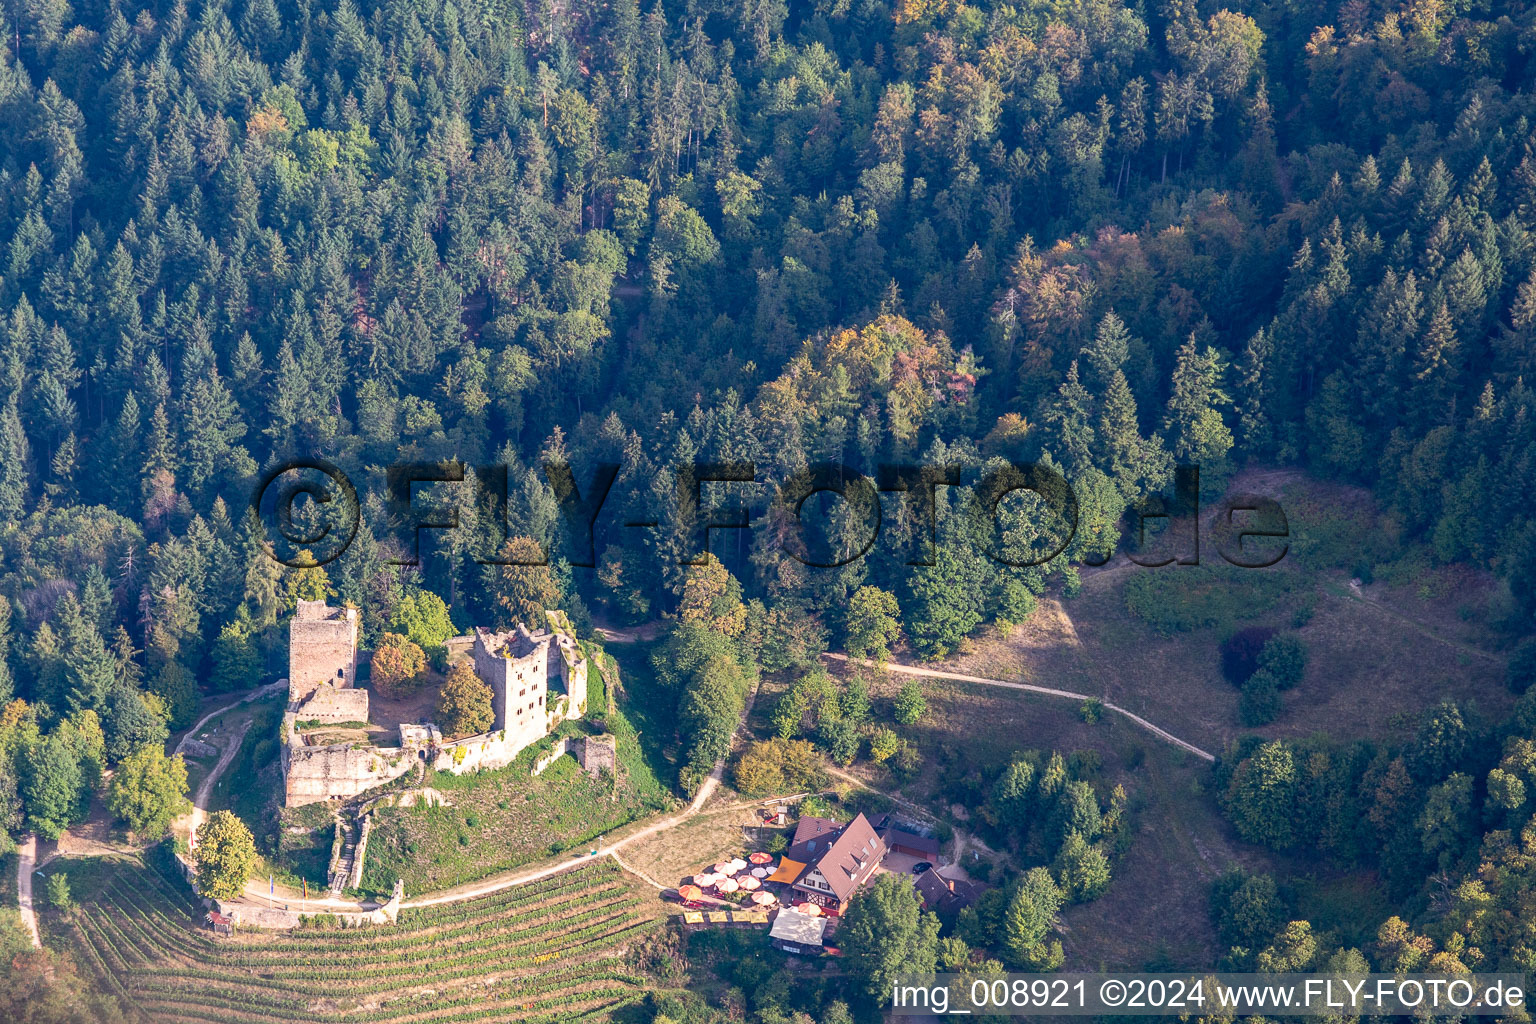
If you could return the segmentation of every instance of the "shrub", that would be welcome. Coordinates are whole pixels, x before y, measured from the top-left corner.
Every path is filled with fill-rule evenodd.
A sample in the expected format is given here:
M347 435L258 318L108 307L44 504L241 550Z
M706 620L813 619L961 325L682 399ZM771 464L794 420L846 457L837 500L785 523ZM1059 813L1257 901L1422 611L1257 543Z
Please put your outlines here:
M1274 675L1261 668L1251 676L1243 685L1239 701L1239 720L1244 727L1256 727L1272 722L1281 710L1280 689Z
M812 744L803 740L786 740L775 737L766 741L754 743L743 753L735 768L736 787L748 797L811 790L826 785L826 775L822 768L821 757Z
M892 771L900 781L904 783L912 781L920 774L924 761L921 753L913 743L907 740L902 740L899 749L890 762Z
M1103 702L1097 698L1089 698L1080 705L1079 714L1082 721L1088 724L1095 724L1101 719L1103 712Z
M899 724L911 726L918 722L926 710L926 700L919 685L916 680L909 680L901 688L893 702L894 717Z
M1037 605L1036 596L1020 581L1013 579L1005 579L1002 584L998 598L996 617L1000 625L1015 625L1024 623L1033 613Z
M1536 637L1527 637L1517 645L1508 663L1506 673L1506 684L1510 691L1518 695L1526 693L1536 681Z
M1145 572L1132 574L1124 589L1124 599L1128 611L1164 636L1204 629L1233 630L1238 622L1251 621L1271 611L1299 583L1291 574L1276 572L1257 572L1228 565L1224 562L1209 562L1173 573Z
M1258 666L1275 677L1277 687L1282 691L1290 689L1299 683L1304 676L1307 660L1306 644L1294 634L1286 633L1271 637L1264 645L1258 656Z
M1285 922L1285 907L1280 899L1274 879L1267 875L1249 875L1239 869L1233 869L1212 883L1210 898L1211 917L1216 924L1221 942L1227 946L1237 946L1249 949L1262 948Z
M72 896L67 874L61 870L47 877L45 884L45 899L49 905L62 912L67 912L73 909L75 905Z
M1259 658L1263 649L1275 634L1275 630L1268 627L1248 627L1234 632L1221 646L1221 667L1223 675L1232 685L1242 687L1260 666Z
M870 758L876 764L883 764L897 753L901 745L901 741L899 737L894 731L887 728L879 728L870 737Z

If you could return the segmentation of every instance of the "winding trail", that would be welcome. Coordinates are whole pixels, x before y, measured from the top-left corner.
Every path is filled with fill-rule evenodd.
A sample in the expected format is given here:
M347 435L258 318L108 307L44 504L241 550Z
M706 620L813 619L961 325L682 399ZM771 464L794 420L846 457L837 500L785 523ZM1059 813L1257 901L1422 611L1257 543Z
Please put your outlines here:
M253 701L287 687L286 679L278 681L256 688L237 700L208 712L195 724L183 734L173 753L184 753L187 742L211 720L234 708ZM218 770L222 771L222 764Z
M1215 755L1167 731L1125 708L1093 695L1014 681L1001 680L887 662L883 670L900 674L967 682L1024 691L1079 701L1099 700L1105 709L1121 715L1143 729L1180 748L1208 762L1215 762ZM872 661L851 658L843 654L827 652L824 658L875 668L883 667Z
M1426 638L1467 654L1503 664L1506 659L1500 655L1439 634L1426 624L1386 604L1364 591L1359 581L1353 579L1348 583L1349 595L1325 588L1326 593L1338 599L1360 603L1405 624Z
M36 860L37 836L29 832L18 847L18 869L17 882L19 911L22 921L28 932L32 946L37 949L42 948L35 910L33 905L32 880Z
M190 814L188 850L195 848L197 830L208 817L207 805L214 787L224 772L239 752L245 735L252 723L248 720L227 734L227 745L216 764L203 781L193 798L193 804Z

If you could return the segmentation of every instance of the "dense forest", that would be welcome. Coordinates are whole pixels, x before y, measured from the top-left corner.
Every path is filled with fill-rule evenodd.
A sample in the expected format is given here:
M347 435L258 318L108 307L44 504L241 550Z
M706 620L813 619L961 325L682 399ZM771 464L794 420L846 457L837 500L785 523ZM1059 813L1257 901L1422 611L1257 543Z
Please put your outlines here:
M1072 593L1078 564L1114 549L1131 503L1171 486L1174 464L1195 464L1212 496L1242 464L1286 464L1367 486L1437 558L1491 569L1504 587L1496 625L1514 639L1529 631L1536 591L1536 395L1536 104L1530 87L1536 11L1518 2L1193 3L705 0L582 2L275 0L7 0L0 12L0 701L0 832L58 835L113 768L190 722L200 696L282 674L281 620L299 596L333 596L359 605L370 644L426 589L442 597L456 626L503 623L540 600L621 624L682 615L668 661L697 780L753 676L868 636L884 608L922 657L943 656L985 623L1022 621L1048 586ZM1222 762L1224 800L1245 839L1380 866L1404 898L1422 892L1433 937L1383 937L1378 967L1406 945L1472 965L1536 970L1532 714L1481 724L1442 708L1412 749L1376 751L1327 744L1244 746ZM940 488L931 546L922 480L883 496L884 531L864 558L815 569L785 550L791 515L769 485L707 484L705 492L749 507L753 530L711 532L715 561L693 570L704 509L675 501L674 466L750 460L764 484L785 483L814 463L921 463L984 472L1010 460L1047 462L1073 484L1080 523L1066 551L1023 569L987 557L974 539L986 489ZM261 471L283 459L317 456L343 466L364 496L357 540L324 569L285 569L247 506ZM385 503L387 466L448 462L509 467L505 509L469 485L432 489L464 525L427 536L420 566L405 566L412 534ZM600 461L622 467L598 526L594 567L566 549L547 460L570 462L580 489ZM863 549L870 524L852 502L812 500L828 562ZM1000 528L1005 546L1040 546L1039 506L1009 501ZM1231 931L1243 964L1287 926L1275 908L1275 927ZM549 568L487 565L488 552L554 551Z

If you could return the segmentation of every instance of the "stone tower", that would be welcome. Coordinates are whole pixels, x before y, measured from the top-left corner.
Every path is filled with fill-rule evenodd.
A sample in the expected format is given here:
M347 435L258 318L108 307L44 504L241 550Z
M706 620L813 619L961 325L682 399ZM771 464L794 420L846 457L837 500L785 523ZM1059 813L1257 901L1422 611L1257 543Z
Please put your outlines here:
M356 608L330 608L324 600L306 601L300 600L290 624L289 700L298 705L309 699L321 686L326 684L337 689L349 689L355 685L357 668L358 615Z
M476 674L491 688L493 694L494 730L506 730L507 738L519 749L543 737L548 732L549 661L550 633L533 634L520 624L515 630L497 632L481 627L476 628L473 655Z

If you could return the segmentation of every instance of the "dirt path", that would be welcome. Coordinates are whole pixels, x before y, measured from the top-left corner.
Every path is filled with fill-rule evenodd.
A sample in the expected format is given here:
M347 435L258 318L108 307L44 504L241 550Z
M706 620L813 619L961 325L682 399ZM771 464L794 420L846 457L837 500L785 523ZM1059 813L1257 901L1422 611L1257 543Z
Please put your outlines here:
M1358 580L1351 579L1349 583L1349 592L1347 596L1325 587L1325 592L1341 600L1353 600L1404 623L1424 637L1470 655L1502 663L1506 660L1500 655L1440 635L1418 620L1383 603L1364 591Z
M1215 762L1214 755L1178 737L1125 708L1092 695L1013 681L1001 680L892 663L883 666L886 671L909 675L960 681L1025 691L1080 701L1092 699L1100 701L1105 709L1121 715L1148 732L1209 762ZM872 667L880 667L873 662L862 659L852 659L843 654L825 653L825 658Z
M600 625L595 626L596 632L605 643L625 643L648 642L656 639L660 634L663 623L657 619L636 626L626 627L612 627Z
M234 708L258 699L287 686L286 680L280 680L253 690L241 698L208 713L183 734L173 753L184 753L187 742L212 719Z
M33 902L32 881L36 861L37 839L35 834L29 832L18 847L18 868L17 883L19 911L22 921L28 932L33 947L38 949L42 948Z
M252 723L247 719L227 734L226 747L219 759L203 781L193 798L193 806L189 814L188 833L188 846L189 850L195 847L197 829L207 818L207 805L215 785L238 753L244 738Z

